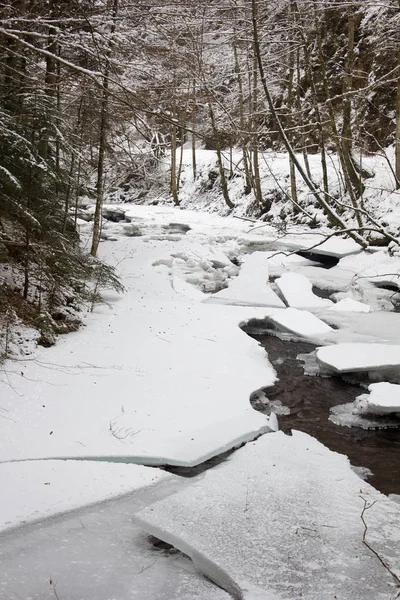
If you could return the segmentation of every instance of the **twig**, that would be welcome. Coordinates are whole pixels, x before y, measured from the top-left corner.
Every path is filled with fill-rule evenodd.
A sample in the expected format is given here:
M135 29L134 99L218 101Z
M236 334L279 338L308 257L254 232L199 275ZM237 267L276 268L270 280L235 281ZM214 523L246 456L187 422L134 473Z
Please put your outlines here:
M52 578L50 576L49 581L51 586L52 586L54 594L57 600L61 600L60 599L57 593L56 588L57 583L53 582Z
M258 222L258 219L254 219L246 217L244 217L233 215L233 218L240 219L240 220L249 221L254 223Z
M362 542L377 558L384 568L390 573L397 583L397 587L400 587L400 578L385 562L378 552L373 548L371 546L366 540L368 528L367 524L364 517L365 512L369 509L372 508L377 501L376 500L368 505L366 499L362 496L360 496L364 503L363 509L361 513L361 519L363 523L364 527ZM396 597L400 596L398 594Z
M146 566L142 567L142 569L134 574L138 575L142 573L153 566L157 561L159 559L157 559L153 561L153 562Z

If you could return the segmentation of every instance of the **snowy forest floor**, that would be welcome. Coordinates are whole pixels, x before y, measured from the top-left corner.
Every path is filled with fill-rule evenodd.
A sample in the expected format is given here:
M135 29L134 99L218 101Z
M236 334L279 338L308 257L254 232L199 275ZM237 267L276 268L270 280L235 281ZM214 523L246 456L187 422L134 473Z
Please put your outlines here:
M248 322L312 341L320 347L313 362L323 374L343 371L363 372L367 382L400 383L399 315L395 311L400 270L400 258L389 255L387 249L365 252L349 240L331 239L314 249L318 256L299 256L323 240L325 231L314 232L301 225L289 225L282 231L270 225L162 206L152 207L113 204L107 207L100 256L118 270L126 290L122 295L103 290L103 302L86 315L84 329L59 338L57 345L6 361L1 367L1 424L0 466L2 527L0 598L14 599L107 600L145 599L217 600L231 596L251 600L291 598L359 600L396 598L400 569L400 506L357 477L346 458L332 452L304 433L287 436L278 431L279 417L254 411L249 400L254 391L274 385L277 376L264 350L239 327ZM229 459L190 480L167 472L159 466L192 467L244 443ZM204 578L181 552L153 547L145 532L162 539L192 558L196 568L218 585ZM323 256L333 257L335 265L326 270L319 260ZM313 286L326 291L329 299L314 295ZM83 237L90 234L91 223L81 223ZM395 413L397 395L390 406ZM116 212L124 219L115 222Z

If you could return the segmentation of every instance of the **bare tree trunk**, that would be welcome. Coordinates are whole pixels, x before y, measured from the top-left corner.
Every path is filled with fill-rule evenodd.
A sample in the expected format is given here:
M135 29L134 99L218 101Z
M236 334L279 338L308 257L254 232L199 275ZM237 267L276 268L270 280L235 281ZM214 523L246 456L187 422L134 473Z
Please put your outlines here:
M236 40L236 29L234 33L233 47L235 70L239 91L239 114L241 133L242 151L245 176L245 187L244 192L246 196L251 192L252 184L248 161L248 157L245 146L246 145L243 139L245 128L244 105L243 86L243 82L238 55Z
M351 99L349 94L353 88L354 49L355 41L355 21L354 6L348 7L348 44L343 87L343 114L342 137L342 147L343 157L346 163L346 167L351 183L356 191L357 197L361 196L364 190L364 187L360 176L357 172L352 154L353 139L351 123ZM360 218L359 212L357 215ZM360 221L360 226L363 224Z
M111 35L106 56L106 63L102 86L102 93L100 123L99 148L97 166L96 199L96 206L95 210L91 250L91 255L96 256L100 240L102 220L102 212L104 185L104 166L106 150L109 98L109 85L110 63L112 48L112 41L116 28L116 21L118 14L118 0L113 0L112 21L110 33Z
M295 61L295 52L294 43L293 40L290 44L289 53L289 70L288 93L288 126L292 128L293 122L292 115L292 111L294 103L294 83ZM296 175L295 165L290 157L289 158L290 185L291 191L291 196L294 203L295 209L298 202ZM295 6L294 6L293 0L291 2L291 14L294 25L295 15Z
M257 119L258 103L258 78L257 61L254 53L253 64L253 83L252 106L252 150L253 164L254 186L254 193L256 202L258 207L261 208L262 204L262 194L259 164L258 132L258 123Z
M230 199L228 187L224 168L218 129L216 126L215 117L211 102L209 102L208 105L212 128L213 132L216 142L216 147L217 161L220 177L221 188L225 202L230 209L234 208L234 205Z
M396 151L395 171L396 177L396 189L400 189L400 47L398 53L398 64L397 87L396 110L396 143L395 141Z
M172 196L175 205L179 205L179 200L177 178L177 129L174 123L171 127L171 162L170 185L170 192Z
M348 169L348 161L345 157L342 144L342 140L337 128L334 110L330 94L322 43L322 35L316 11L315 0L314 1L314 16L317 35L317 41L319 58L324 90L325 97L327 104L330 123L333 135L333 140L335 144L343 173L346 189L349 195L359 227L362 227L362 221L358 205L357 198Z
M177 176L177 189L179 192L181 176L183 161L184 144L185 140L185 130L182 126L181 130L180 143L180 156L178 169Z
M319 131L320 137L321 164L323 180L323 187L326 198L328 198L329 190L329 184L327 168L325 141L325 134L322 121L322 115L319 107L316 87L313 72L311 66L311 59L307 40L301 25L298 29L302 39L306 73L310 82L312 101L317 123L317 127ZM308 161L308 157L306 161L307 152L304 156L307 175L311 181L312 179ZM300 20L300 12L297 1L293 0L293 5L296 12L297 20ZM298 97L298 107L300 111L300 100ZM298 68L300 62L298 57Z
M192 120L192 125L191 142L192 164L193 179L195 182L197 174L196 153L196 130L197 118L196 95L196 85L194 79L193 84L193 97Z

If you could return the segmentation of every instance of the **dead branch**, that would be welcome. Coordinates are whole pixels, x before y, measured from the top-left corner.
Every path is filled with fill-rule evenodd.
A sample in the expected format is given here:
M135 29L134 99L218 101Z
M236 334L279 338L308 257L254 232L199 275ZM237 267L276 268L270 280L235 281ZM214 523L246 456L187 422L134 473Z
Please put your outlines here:
M364 506L360 516L364 526L364 530L363 535L362 542L376 557L382 565L390 574L394 578L397 587L400 587L400 578L390 567L383 559L377 551L368 543L366 539L368 528L365 518L365 512L374 506L377 501L376 500L368 505L367 500L362 496L359 497L364 501ZM396 598L400 596L397 594Z

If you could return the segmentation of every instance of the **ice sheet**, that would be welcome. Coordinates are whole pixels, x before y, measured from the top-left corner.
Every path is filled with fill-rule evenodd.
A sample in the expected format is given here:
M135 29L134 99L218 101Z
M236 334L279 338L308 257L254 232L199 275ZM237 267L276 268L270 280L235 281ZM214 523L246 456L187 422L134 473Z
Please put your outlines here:
M400 367L400 345L351 343L344 343L317 349L317 359L319 363L330 370L337 372L354 372L375 370L396 367Z
M291 307L301 309L313 309L323 307L329 307L333 304L331 300L321 298L314 294L312 290L312 284L303 274L291 272L293 273L286 273L276 280L275 283L284 297L287 303Z
M229 283L228 288L222 290L208 298L205 302L228 304L242 306L253 306L284 307L284 304L268 284L268 254L263 252L256 252L246 256L240 270L238 277L233 278Z
M96 462L88 461L49 461L31 461L7 463L0 464L0 478L2 489L0 500L0 530L27 523L62 512L72 510L78 507L98 502L142 488L164 480L171 475L159 469L130 464Z
M275 325L284 330L306 338L323 337L329 336L330 337L334 334L334 330L320 319L311 313L306 311L300 310L293 308L289 308L281 311L275 311L269 318Z
M362 248L353 240L334 237L327 239L325 235L319 233L293 236L289 233L280 243L281 247L293 251L308 251L312 254L317 254L339 258L360 253Z
M173 551L157 549L139 528L132 525L132 514L140 508L179 489L179 482L169 482L164 480L161 486L156 486L116 499L2 534L0 548L1 575L0 580L0 599L5 600L76 600L126 600L130 599L151 600L229 600L230 596L201 575L187 557Z
M353 298L344 298L338 302L332 306L331 306L329 310L336 311L352 312L356 312L369 313L371 309L370 305L351 299Z
M386 600L395 587L394 580L362 542L364 529L361 517L365 498L368 506L376 501L364 516L368 524L367 541L394 570L400 568L399 545L400 507L362 481L351 469L346 457L332 452L308 435L296 432L290 437L280 432L265 436L238 451L216 469L207 472L182 491L173 496L147 507L136 515L136 521L147 531L169 542L189 554L199 568L236 598L252 599L257 598L271 599L304 597L311 600L336 597L345 600Z

